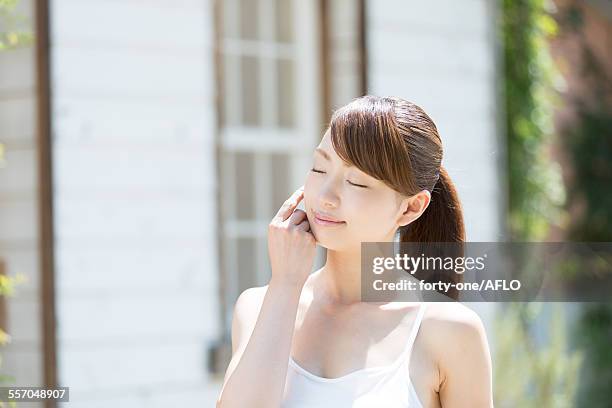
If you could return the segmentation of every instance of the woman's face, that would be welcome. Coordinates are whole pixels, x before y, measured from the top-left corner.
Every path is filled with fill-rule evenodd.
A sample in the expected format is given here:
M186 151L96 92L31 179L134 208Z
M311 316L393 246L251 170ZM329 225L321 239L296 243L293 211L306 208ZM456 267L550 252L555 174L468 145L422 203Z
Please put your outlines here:
M360 249L361 242L377 242L392 241L396 230L401 225L406 225L413 217L407 209L409 201L387 185L352 166L346 166L333 148L328 131L313 154L313 169L308 172L304 188L304 206L311 229L319 245L332 250ZM319 218L330 218L341 222L323 222Z

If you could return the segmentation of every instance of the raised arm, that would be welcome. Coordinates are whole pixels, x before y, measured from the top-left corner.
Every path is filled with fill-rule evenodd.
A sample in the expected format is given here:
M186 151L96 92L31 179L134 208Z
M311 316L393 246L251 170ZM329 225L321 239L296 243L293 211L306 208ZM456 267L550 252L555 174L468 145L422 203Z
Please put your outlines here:
M251 288L243 292L236 302L232 324L232 357L225 375L224 383L216 406L222 408L243 407L278 407L282 399L293 332L301 288L296 285L288 285L271 281L269 285L263 288Z
M302 210L294 210L303 196L303 190L299 189L284 204L270 224L268 235L268 244L272 273L272 278L266 287L248 289L241 294L236 302L232 322L232 356L217 403L217 408L270 407L278 407L281 403L283 396L297 311L301 290L311 270L314 259L316 242L310 231L306 215Z

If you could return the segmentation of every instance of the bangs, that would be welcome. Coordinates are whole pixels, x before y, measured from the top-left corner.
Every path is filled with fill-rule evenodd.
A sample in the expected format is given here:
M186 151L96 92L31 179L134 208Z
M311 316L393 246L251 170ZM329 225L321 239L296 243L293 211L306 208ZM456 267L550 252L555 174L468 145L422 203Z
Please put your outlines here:
M393 100L383 98L363 97L355 100L336 111L332 117L329 129L332 145L339 157L346 163L383 182L396 191L403 193L411 189L412 177L408 174L411 167L407 146L399 132L395 117Z

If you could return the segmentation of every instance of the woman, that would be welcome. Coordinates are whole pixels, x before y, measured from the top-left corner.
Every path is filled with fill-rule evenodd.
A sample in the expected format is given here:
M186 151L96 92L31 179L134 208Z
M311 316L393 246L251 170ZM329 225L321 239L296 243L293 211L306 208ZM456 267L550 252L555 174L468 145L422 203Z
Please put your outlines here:
M313 156L313 166L304 185L287 200L269 225L268 243L272 274L268 285L243 291L236 302L232 326L232 355L217 407L492 407L491 362L483 325L476 313L456 302L399 302L373 303L361 302L360 255L361 242L393 242L397 233L401 242L461 242L465 240L462 211L453 185L442 165L442 146L435 124L421 108L403 99L365 96L355 100L334 113L329 127ZM317 243L327 249L327 260L322 268L310 275ZM296 209L303 200L304 210Z

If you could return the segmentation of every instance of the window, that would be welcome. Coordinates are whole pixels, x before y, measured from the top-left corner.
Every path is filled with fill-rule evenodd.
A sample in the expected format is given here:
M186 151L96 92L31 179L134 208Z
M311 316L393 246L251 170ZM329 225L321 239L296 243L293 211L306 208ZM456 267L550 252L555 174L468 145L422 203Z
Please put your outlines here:
M319 33L317 13L318 2L313 0L225 0L219 3L220 69L219 97L220 103L220 166L222 275L224 294L225 329L229 330L233 305L239 294L246 288L266 284L271 276L267 248L267 231L269 222L286 198L304 182L314 148L322 136L319 51Z

